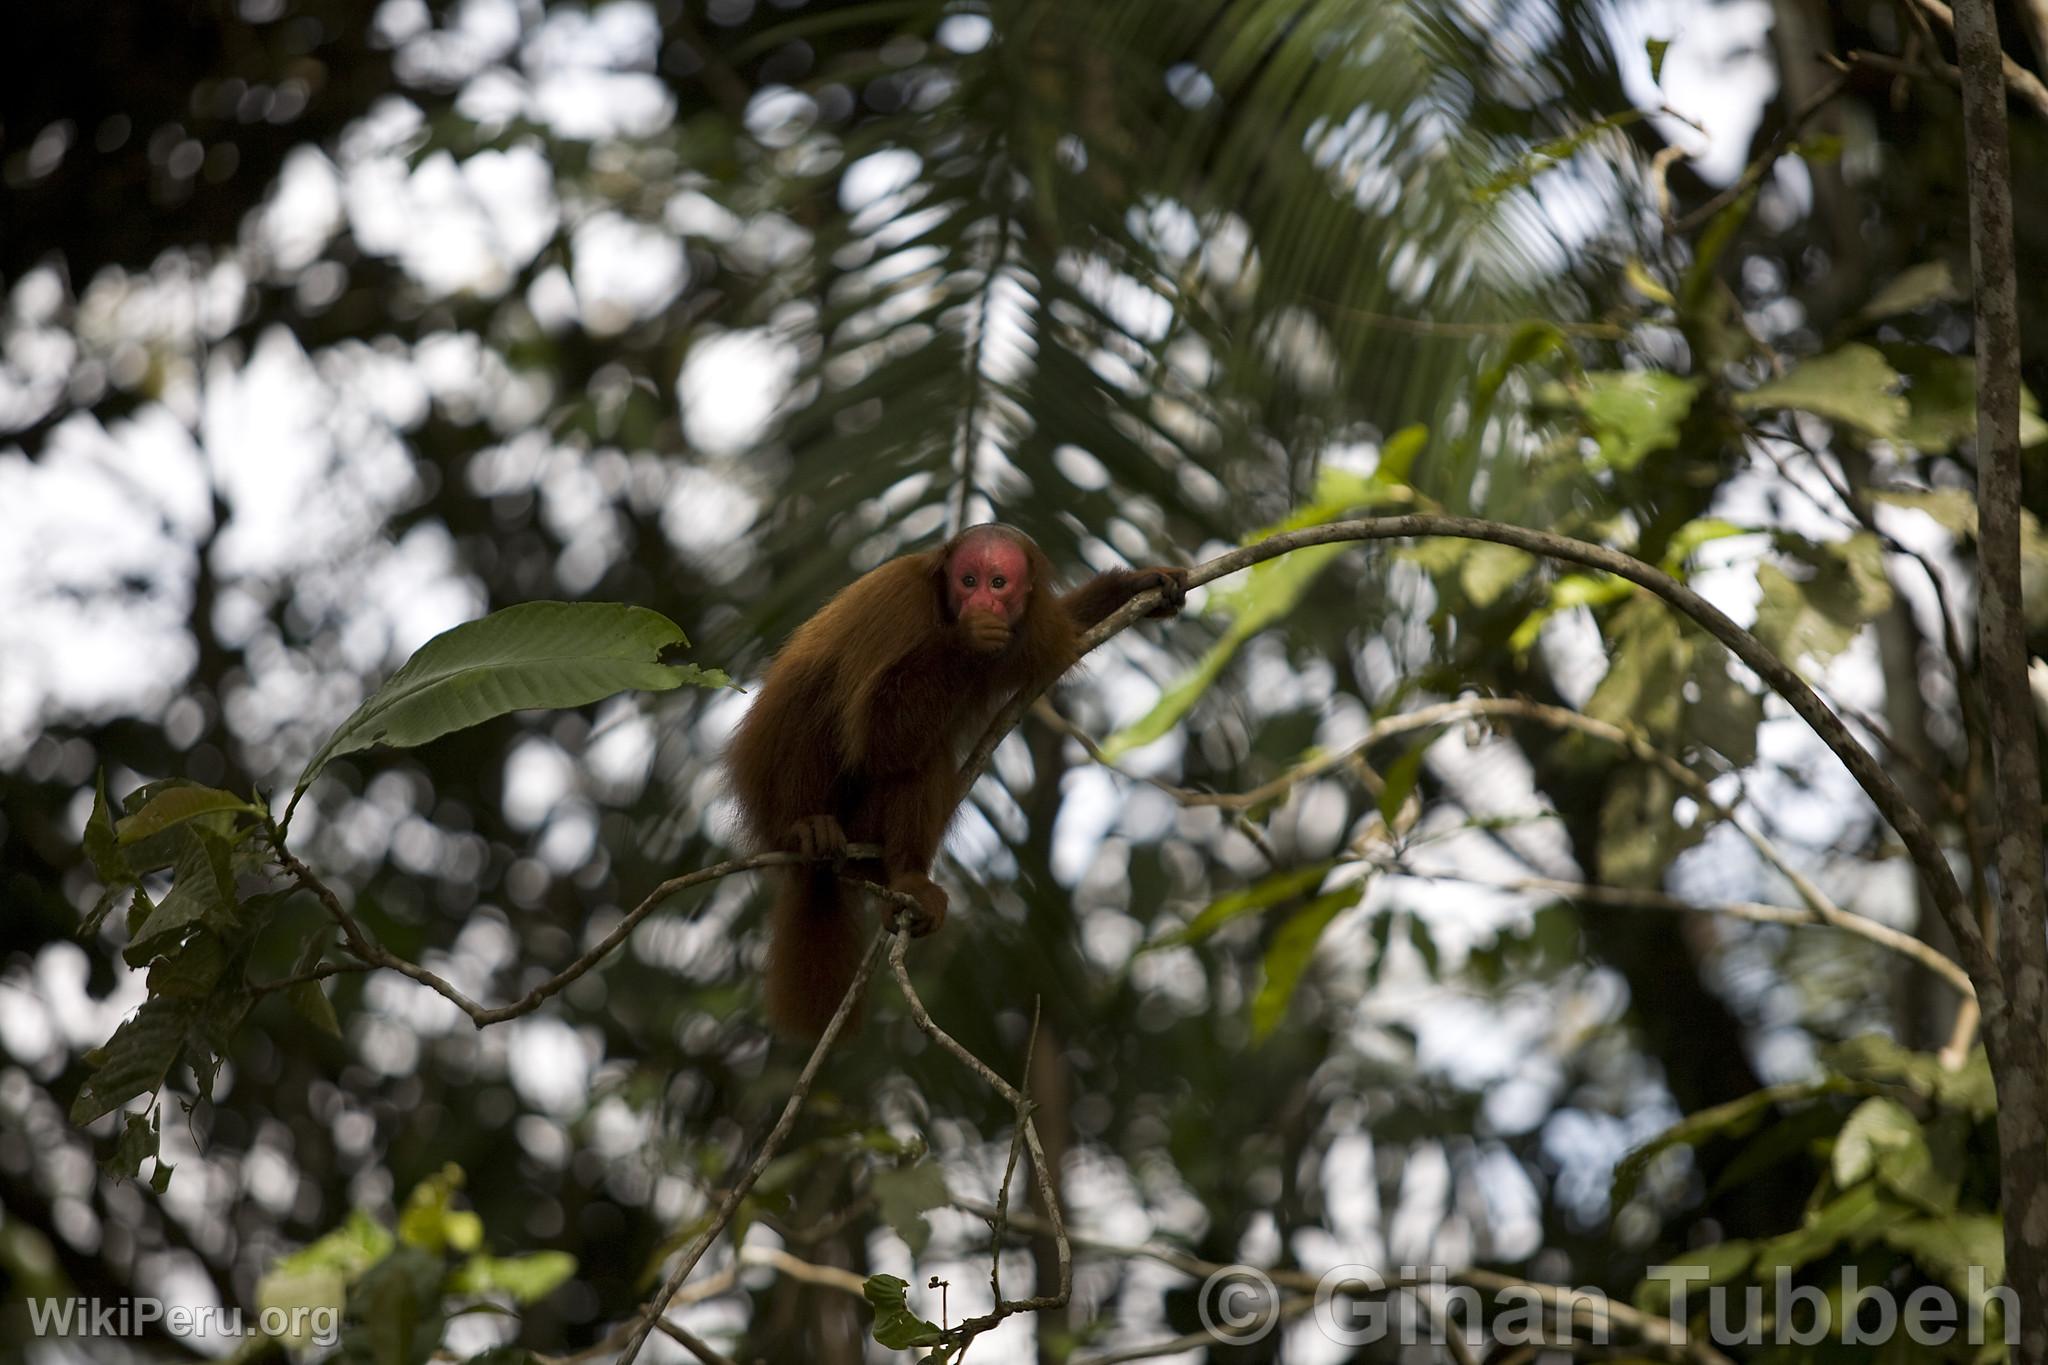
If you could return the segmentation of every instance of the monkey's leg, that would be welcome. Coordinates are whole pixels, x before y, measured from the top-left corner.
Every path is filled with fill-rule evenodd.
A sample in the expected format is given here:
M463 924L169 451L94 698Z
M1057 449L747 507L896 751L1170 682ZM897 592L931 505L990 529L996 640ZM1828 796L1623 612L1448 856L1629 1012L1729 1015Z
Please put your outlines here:
M880 818L884 868L889 889L912 897L922 912L907 926L914 935L921 936L939 928L949 908L946 893L929 877L929 870L958 799L957 780L948 767L938 766L927 772L912 774L877 786L872 796ZM884 924L893 931L905 909L891 902L884 910Z

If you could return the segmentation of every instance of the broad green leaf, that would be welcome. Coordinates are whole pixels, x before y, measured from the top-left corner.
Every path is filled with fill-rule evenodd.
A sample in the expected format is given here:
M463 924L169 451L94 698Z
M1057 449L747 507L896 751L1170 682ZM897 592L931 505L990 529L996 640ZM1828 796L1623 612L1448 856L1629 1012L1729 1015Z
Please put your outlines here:
M1929 346L1893 342L1884 348L1885 358L1906 378L1910 417L1900 433L1900 440L1929 453L1949 453L1959 444L1974 440L1977 425L1975 365L1972 356L1951 354ZM2020 443L2028 448L2048 438L2048 424L2043 421L2039 403L2031 389L2021 387Z
M1762 592L1754 628L1758 637L1787 661L1809 658L1822 663L1848 646L1860 628L1890 607L1893 592L1884 571L1881 547L1875 536L1861 532L1842 541L1819 546L1780 538L1780 546L1810 566L1811 572L1801 581L1771 563L1760 564L1757 575Z
M389 1230L367 1211L355 1208L340 1225L298 1251L282 1257L272 1268L272 1274L296 1274L316 1270L332 1270L343 1280L352 1280L393 1250L395 1241Z
M1863 1101L1850 1115L1839 1132L1831 1159L1832 1173L1837 1184L1845 1188L1858 1183L1874 1174L1878 1166L1881 1152L1897 1152L1917 1144L1925 1154L1925 1139L1918 1123L1902 1106L1887 1098L1875 1097Z
M1695 551L1703 545L1716 540L1749 534L1748 529L1718 518L1700 518L1684 523L1668 540L1665 555L1665 567L1670 570L1680 565Z
M1675 819L1674 806L1681 791L1671 776L1660 769L1638 764L1620 770L1611 780L1600 810L1599 868L1601 881L1618 887L1655 888L1673 859L1705 837L1705 822L1697 820L1682 828Z
M1317 897L1288 918L1275 935L1262 961L1263 980L1251 1004L1251 1025L1254 1041L1264 1041L1280 1023L1325 929L1341 913L1359 902L1365 891L1367 878L1362 879Z
M143 1114L132 1113L124 1116L123 1129L114 1151L102 1164L105 1171L116 1179L134 1178L139 1174L141 1162L146 1159L154 1160L158 1156L160 1134L159 1117L162 1108L158 1106Z
M421 1248L402 1244L383 1260L369 1268L351 1288L345 1316L351 1325L344 1331L340 1349L342 1359L366 1358L376 1365L427 1365L440 1343L445 1326L442 1298L443 1262L439 1256Z
M1755 760L1757 733L1763 719L1763 698L1743 685L1730 671L1728 651L1716 642L1690 640L1691 664L1687 674L1686 695L1693 697L1685 709L1683 733L1688 742L1710 748L1727 758L1734 769L1744 768Z
M173 949L177 940L202 923L223 929L234 924L233 883L225 843L209 832L195 827L185 830L185 848L174 867L172 888L147 916L122 955L131 965L140 966Z
M308 1264L288 1268L289 1257L259 1279L256 1292L258 1316L272 1309L271 1319L289 1329L295 1324L301 1329L276 1338L297 1351L311 1348L316 1315L332 1314L337 1319L346 1302L348 1278L358 1271L345 1272L333 1264Z
M199 816L217 813L236 815L261 813L259 809L232 793L204 786L178 786L162 791L134 814L118 822L117 831L121 845L132 845Z
M931 1210L945 1207L951 1199L942 1169L936 1161L926 1160L879 1170L873 1174L871 1185L881 1217L906 1243L914 1256L921 1256L930 1240L931 1230L927 1216Z
M1650 453L1674 447L1701 383L1660 371L1644 371L1601 371L1588 373L1572 396L1598 446L1600 460L1608 467L1623 471L1634 470Z
M202 1000L211 995L227 967L229 955L218 934L203 929L167 955L158 957L151 963L147 979L149 992L153 995Z
M1964 1296L1970 1295L1972 1267L1982 1268L1978 1286L1995 1286L2004 1280L2005 1254L2001 1218L1996 1214L1960 1214L1939 1218L1909 1218L1896 1221L1882 1231L1885 1244L1910 1256L1930 1274Z
M688 643L682 631L662 615L640 607L599 603L534 602L507 608L454 628L430 640L346 720L308 764L295 787L295 796L335 757L379 744L408 748L519 709L577 707L629 690L666 691L685 684L713 687L730 685L723 672L661 662L664 652Z
M943 1340L941 1329L935 1324L917 1317L907 1306L907 1282L899 1277L883 1274L869 1276L863 1284L863 1296L875 1311L873 1334L877 1343L889 1349L905 1350L920 1346L939 1345Z
M1408 938L1422 960L1426 971L1432 980L1440 978L1440 955L1427 926L1420 917L1410 914L1407 918Z
M1764 1117L1781 1105L1807 1101L1851 1087L1838 1077L1815 1082L1799 1082L1764 1088L1687 1116L1624 1157L1615 1167L1610 1203L1617 1211L1632 1199L1648 1163L1663 1152L1679 1145L1698 1146L1712 1139L1742 1137L1755 1129Z
M437 1254L447 1250L467 1253L476 1251L481 1246L483 1230L481 1220L475 1213L453 1208L454 1194L464 1183L464 1172L451 1162L437 1174L423 1180L413 1188L398 1221L397 1232L399 1241Z
M1535 557L1514 547L1487 542L1474 544L1459 566L1459 585L1474 606L1484 608L1492 605L1535 566Z
M1737 1239L1698 1248L1665 1263L1675 1274L1643 1279L1634 1295L1635 1306L1644 1312L1659 1316L1667 1316L1674 1285L1682 1282L1688 1294L1741 1277L1746 1273L1757 1255L1757 1244L1745 1239Z
M578 1263L573 1255L559 1251L544 1251L510 1258L498 1258L480 1254L471 1256L453 1275L448 1286L451 1292L475 1294L504 1293L523 1305L534 1302L552 1292L574 1275Z
M1928 516L1944 529L1960 538L1974 539L1977 535L1978 511L1974 495L1966 489L1950 487L1930 490L1878 490L1869 494L1874 501L1918 511Z
M1996 1113L1996 1098L1985 1051L1980 1044L1957 1070L1948 1070L1934 1054L1914 1051L1885 1036L1866 1033L1822 1049L1821 1062L1834 1073L1853 1080L1901 1086L1922 1097L1981 1121Z
M1904 1207L1886 1198L1873 1181L1857 1185L1819 1209L1809 1212L1800 1228L1760 1244L1755 1267L1760 1278L1782 1267L1793 1272L1842 1246L1857 1248L1880 1236L1888 1226L1897 1222Z
M1427 427L1417 424L1412 424L1399 430L1382 444L1370 481L1374 485L1406 486L1416 457L1427 447L1429 434Z
M287 990L288 1002L296 1013L320 1032L337 1039L342 1036L335 1010L321 983L315 980L298 983Z
M1860 318L1874 320L1914 311L1934 303L1960 301L1968 296L1957 283L1947 261L1929 261L1909 267L1879 289L1858 313Z
M1606 625L1610 654L1609 667L1584 707L1588 716L1617 725L1637 728L1658 736L1669 733L1679 720L1683 703L1681 688L1690 655L1678 617L1658 602L1639 598L1620 609Z
M1748 392L1732 395L1735 406L1746 410L1787 409L1802 410L1882 439L1900 440L1909 418L1909 403L1902 390L1903 378L1876 348L1859 343L1850 343L1802 362L1789 373Z
M70 1120L81 1126L120 1107L135 1096L157 1090L179 1053L196 1010L192 1002L163 998L147 999L134 1016L120 1026L105 1046L95 1051L99 1061L71 1107Z
M1142 951L1195 943L1206 938L1227 922L1249 912L1260 910L1311 891L1338 865L1336 859L1326 859L1306 866L1273 875L1243 890L1221 897L1203 909L1183 928L1161 936L1145 946Z

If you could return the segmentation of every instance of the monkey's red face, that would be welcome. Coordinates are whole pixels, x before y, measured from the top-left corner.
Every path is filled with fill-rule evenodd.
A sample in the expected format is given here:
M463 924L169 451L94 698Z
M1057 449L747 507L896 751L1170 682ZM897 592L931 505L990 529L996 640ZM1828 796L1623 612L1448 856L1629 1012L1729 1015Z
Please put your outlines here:
M955 620L979 613L991 614L1007 625L1014 625L1024 612L1031 589L1029 565L1023 548L1005 536L994 535L971 537L957 548L947 565L947 600Z

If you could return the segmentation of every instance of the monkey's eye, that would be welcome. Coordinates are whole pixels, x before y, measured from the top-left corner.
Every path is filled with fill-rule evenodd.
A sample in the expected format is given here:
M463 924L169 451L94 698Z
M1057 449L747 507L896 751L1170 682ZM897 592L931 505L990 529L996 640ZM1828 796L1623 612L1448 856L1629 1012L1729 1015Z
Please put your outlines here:
M999 575L991 579L991 587L997 590L1003 589L1006 585L1007 581L1005 577Z
M962 586L972 589L976 581L974 575L970 574L964 574L961 579Z

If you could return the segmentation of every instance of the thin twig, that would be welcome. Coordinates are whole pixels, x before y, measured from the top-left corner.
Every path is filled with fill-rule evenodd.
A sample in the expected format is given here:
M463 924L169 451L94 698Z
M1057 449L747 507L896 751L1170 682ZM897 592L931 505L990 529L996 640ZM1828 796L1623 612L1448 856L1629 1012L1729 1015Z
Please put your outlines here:
M1925 820L1883 766L1792 667L1690 587L1651 565L1619 551L1551 533L1475 518L1428 514L1410 514L1343 521L1286 532L1224 554L1189 570L1187 585L1195 587L1297 549L1354 541L1447 536L1508 545L1537 555L1596 568L1633 582L1667 602L1729 648L1798 714L1845 766L1899 836L1958 945L1964 965L1981 992L1997 981L1995 964L1940 843ZM996 746L1043 689L1026 689L1000 710L963 767L968 782L978 775ZM1139 594L1081 637L1081 654L1088 652L1159 605L1157 589Z
M2009 55L2000 50L1998 54L2004 83L2008 90L2030 104L2044 117L2048 117L2048 86ZM1951 34L1955 34L1956 24L1954 12L1943 0L1916 0L1919 8L1939 21Z
M1750 821L1714 797L1706 780L1637 732L1568 709L1522 699L1467 697L1380 719L1364 736L1339 749L1303 763L1244 793L1204 793L1150 778L1144 779L1185 806L1214 806L1238 810L1275 801L1300 783L1344 767L1375 745L1393 737L1469 719L1521 719L1571 731L1626 748L1679 782L1708 815L1733 825L1772 867L1788 879L1807 906L1806 910L1748 902L1725 905L1696 904L1671 897L1548 879L1525 879L1519 884L1489 883L1505 889L1546 890L1599 903L1726 914L1759 922L1836 927L1911 958L1943 978L1967 999L1975 999L1969 975L1956 962L1921 939L1839 906L1802 872ZM1107 765L1107 757L1094 741L1062 718L1059 725ZM1395 867L1401 875L1424 875Z
M1698 207L1677 220L1673 227L1674 233L1688 234L1708 221L1723 209L1754 189L1787 151L1808 120L1839 94L1847 86L1847 77L1839 74L1835 79L1817 90L1789 114L1782 129L1769 150L1751 162L1734 182Z
M964 1342L1017 1314L1063 1308L1070 1301L1072 1284L1072 1254L1053 1175L1030 1113L1029 1097L957 1041L933 1020L914 988L903 957L908 940L899 936L889 951L890 966L918 1028L976 1074L1015 1110L1031 1160L1039 1191L1056 1249L1059 1281L1054 1295L1039 1294L1024 1300L997 1300L991 1313L965 1320L947 1332L949 1340ZM1021 1215L1011 1214L1008 1221L1016 1222ZM997 1217L991 1212L992 1227Z
M391 969L436 992L458 1007L479 1029L526 1015L592 969L619 946L648 914L679 892L741 872L825 860L789 853L772 853L731 860L669 879L657 886L600 941L571 964L512 1003L500 1006L482 1006L436 972L398 955L376 942L341 903L336 893L284 845L281 828L272 823L269 830L278 861L297 886L313 894L342 931L348 951L367 967ZM913 898L861 879L848 877L842 880L868 893L912 911L918 908ZM855 844L847 849L848 856L859 858L879 856L879 849Z
M1846 913L1835 919L1825 919L1812 909L1746 901L1722 902L1696 902L1661 892L1541 877L1493 879L1457 872L1424 872L1400 865L1385 869L1396 875L1423 880L1450 880L1507 892L1551 894L1592 905L1721 915L1751 922L1795 926L1825 925L1838 928L1920 963L1956 990L1963 1000L1974 1006L1975 992L1968 976L1959 965L1921 939L1864 916Z
M820 1071L824 1058L845 1026L891 939L897 942L897 962L906 936L881 930L873 939L842 999L803 1068L776 1123L747 1169L721 1200L709 1222L696 1234L657 1294L644 1307L620 1355L618 1365L632 1365L648 1335L715 1238L729 1225L739 1206L786 1141Z

